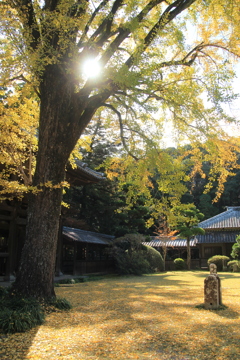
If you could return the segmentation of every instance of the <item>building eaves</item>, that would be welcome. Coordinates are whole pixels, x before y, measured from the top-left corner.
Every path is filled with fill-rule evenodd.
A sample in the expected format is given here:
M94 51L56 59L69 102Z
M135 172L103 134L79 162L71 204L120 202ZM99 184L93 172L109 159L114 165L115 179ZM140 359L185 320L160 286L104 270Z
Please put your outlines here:
M80 242L87 243L109 245L114 238L114 236L98 233L87 231L82 230L74 228L66 227L64 226L62 230L62 234L67 240Z
M239 235L240 234L240 230L238 231L211 231L207 232L203 235L196 235L197 240L198 244L207 243L234 243L236 239L237 235Z
M86 184L97 183L101 181L106 179L106 178L103 173L90 169L87 165L87 164L79 160L75 160L76 167L72 168L73 167L69 164L67 167L66 176L67 181L72 185L79 186Z

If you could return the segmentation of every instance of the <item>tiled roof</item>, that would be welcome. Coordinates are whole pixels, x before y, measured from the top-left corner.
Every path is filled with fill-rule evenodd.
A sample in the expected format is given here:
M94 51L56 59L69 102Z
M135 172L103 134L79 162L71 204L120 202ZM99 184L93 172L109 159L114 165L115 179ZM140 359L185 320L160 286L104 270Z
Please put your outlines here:
M63 227L62 233L64 237L65 237L69 240L81 242L108 245L114 238L114 236L92 232L82 230L74 228L67 227Z
M164 246L171 247L187 247L187 240L183 239L179 239L175 240L164 241L158 240L153 240L149 242L145 242L142 244L147 245L148 245L152 247L160 247ZM197 241L196 239L192 239L191 241L190 239L190 245L191 247L196 246Z
M75 160L76 165L81 169L81 171L91 175L97 178L101 178L100 179L104 178L104 174L91 169L88 166L87 168L87 164L79 160Z
M71 184L72 185L78 186L91 183L97 183L105 179L104 174L96 171L89 168L86 163L82 162L79 160L75 160L77 167L73 168L70 164L67 167L66 178Z
M198 235L196 236L198 244L203 243L234 243L236 238L236 236L240 234L240 230L238 231L209 231L207 232L203 235Z
M211 218L204 221L200 222L198 226L203 228L206 229L240 229L240 206L236 206L238 207L227 207L226 211Z

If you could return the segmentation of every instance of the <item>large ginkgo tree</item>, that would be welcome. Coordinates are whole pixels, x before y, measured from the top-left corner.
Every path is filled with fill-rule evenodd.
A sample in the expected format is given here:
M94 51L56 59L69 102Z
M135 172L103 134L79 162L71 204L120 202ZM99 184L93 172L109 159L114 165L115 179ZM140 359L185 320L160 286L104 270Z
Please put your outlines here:
M238 0L139 0L92 0L5 0L0 3L1 23L1 77L2 85L9 88L19 82L31 87L39 99L38 149L34 174L29 195L27 232L20 267L14 288L21 293L39 298L54 296L53 280L62 192L66 163L76 143L98 110L105 108L109 128L119 126L119 135L126 151L134 160L135 167L144 162L165 171L159 181L162 193L171 191L162 181L168 174L163 154L158 148L159 138L172 123L172 129L181 139L191 141L192 146L201 144L205 151L206 160L214 162L212 177L219 172L222 185L231 170L236 159L234 153L236 143L223 132L221 125L234 120L225 114L220 104L232 99L230 83L233 76L232 63L240 53L239 44L240 5ZM83 69L84 62L92 60L92 71L88 75ZM195 151L195 171L201 171ZM93 76L98 65L100 72L97 76ZM150 173L141 179L148 181ZM172 169L169 173L173 178L174 174ZM142 165L141 173L145 172Z

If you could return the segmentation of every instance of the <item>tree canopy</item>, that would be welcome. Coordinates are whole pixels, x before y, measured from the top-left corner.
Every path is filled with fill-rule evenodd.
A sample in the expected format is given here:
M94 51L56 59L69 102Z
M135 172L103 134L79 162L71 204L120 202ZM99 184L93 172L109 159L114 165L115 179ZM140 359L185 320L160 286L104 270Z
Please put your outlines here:
M29 196L27 236L16 286L19 291L38 297L52 296L54 292L52 284L60 208L66 163L78 140L99 110L103 112L106 123L113 131L118 126L120 138L127 155L123 165L128 165L133 181L132 200L134 193L151 186L150 177L157 167L160 174L158 184L168 199L178 199L184 188L180 186L184 172L182 167L184 163L177 159L170 159L167 153L161 151L161 138L170 122L179 140L191 142L192 148L190 155L194 164L193 174L197 172L203 176L201 165L203 158L198 149L201 145L205 150L204 159L211 163L210 183L219 178L219 191L236 164L237 138L229 136L223 129L222 124L234 124L235 120L224 112L222 105L234 98L230 84L234 74L232 62L239 56L240 15L238 1L216 0L179 0L166 2L161 0L122 1L52 0L6 0L0 3L1 17L1 50L2 86L9 87L20 81L28 84L39 98L38 148L34 173L31 186L38 190ZM101 71L98 77L87 76L81 68L88 59L98 61Z

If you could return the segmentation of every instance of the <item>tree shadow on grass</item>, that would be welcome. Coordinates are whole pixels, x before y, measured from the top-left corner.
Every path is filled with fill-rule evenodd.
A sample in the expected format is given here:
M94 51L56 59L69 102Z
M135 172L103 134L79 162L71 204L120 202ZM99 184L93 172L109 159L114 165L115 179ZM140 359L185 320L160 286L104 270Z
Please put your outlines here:
M233 333L233 324L230 320L236 320L240 317L237 311L230 308L220 311L209 311L196 309L194 302L199 300L196 290L197 283L167 277L161 274L159 278L155 276L120 278L111 282L102 280L93 284L84 283L58 289L59 295L67 298L74 305L73 310L68 313L51 314L47 319L46 323L42 325L29 354L35 356L39 359L52 359L66 358L71 355L75 359L130 359L137 358L141 360L151 359L156 360L205 360L214 359L235 360L239 359L235 353L231 352L239 349L237 333ZM37 328L25 334L18 334L7 342L7 357L0 357L1 360L13 360L16 356L10 350L12 345L18 352L17 344L24 347L24 351L18 353L17 358L22 360L26 358L30 347L38 329ZM58 358L55 351L54 346L63 354ZM217 357L218 351L223 348L223 357ZM229 344L233 346L233 350L227 350Z
M212 310L204 310L207 311L211 311L220 317L224 318L233 319L238 319L240 316L239 312L236 311L232 309L227 307L226 309Z
M3 360L10 360L15 359L22 360L26 359L27 355L36 335L38 331L40 326L38 326L24 333L8 334L4 334L0 332L0 359Z

